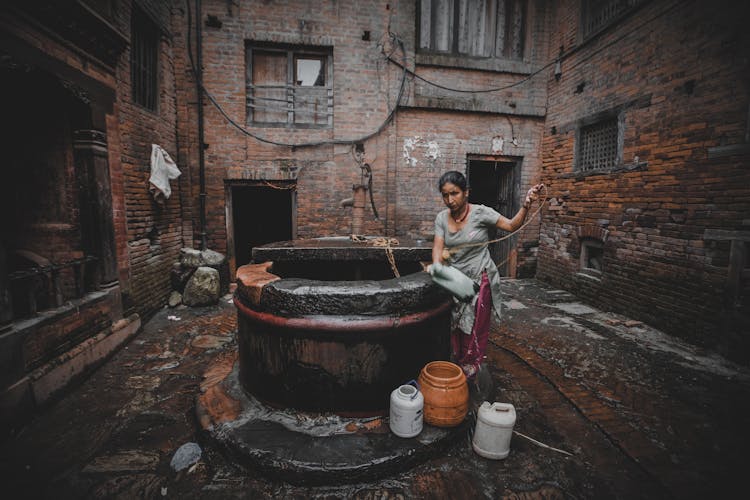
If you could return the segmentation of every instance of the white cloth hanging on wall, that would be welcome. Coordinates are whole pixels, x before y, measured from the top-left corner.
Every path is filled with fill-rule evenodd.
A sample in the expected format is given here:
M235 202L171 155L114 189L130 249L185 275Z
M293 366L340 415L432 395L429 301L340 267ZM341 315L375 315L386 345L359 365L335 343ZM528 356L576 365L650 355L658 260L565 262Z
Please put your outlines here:
M164 202L171 194L170 180L175 179L181 175L181 173L176 164L165 150L156 144L152 144L151 163L151 174L149 180L150 185L149 190L157 202Z

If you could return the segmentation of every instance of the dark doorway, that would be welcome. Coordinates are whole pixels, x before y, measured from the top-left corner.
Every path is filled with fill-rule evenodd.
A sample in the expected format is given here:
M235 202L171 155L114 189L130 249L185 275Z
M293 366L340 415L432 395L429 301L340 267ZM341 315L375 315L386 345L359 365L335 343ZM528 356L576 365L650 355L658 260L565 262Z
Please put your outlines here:
M252 248L270 242L291 240L294 236L294 225L293 216L295 212L295 184L291 182L274 181L267 183L231 185L229 190L232 216L230 230L233 238L234 262L234 269L251 261Z
M520 162L513 161L470 158L468 160L467 176L470 188L469 203L481 204L492 208L508 218L512 218L518 208L518 176L516 172ZM515 236L496 243L490 244L489 249L493 260L498 266L501 276L509 276L509 258L515 245ZM500 238L505 233L500 230L490 233L490 239Z
M0 170L0 325L23 318L32 317L43 310L58 307L70 299L78 299L94 287L95 262L102 262L102 253L98 251L105 239L91 235L91 215L111 221L111 210L92 213L87 208L110 194L109 189L94 190L89 180L91 163L86 163L76 138L81 129L91 133L91 103L72 91L78 88L74 82L65 83L53 73L29 66L24 62L6 54L0 64L0 79L4 91L0 96L0 150L2 154L2 166Z

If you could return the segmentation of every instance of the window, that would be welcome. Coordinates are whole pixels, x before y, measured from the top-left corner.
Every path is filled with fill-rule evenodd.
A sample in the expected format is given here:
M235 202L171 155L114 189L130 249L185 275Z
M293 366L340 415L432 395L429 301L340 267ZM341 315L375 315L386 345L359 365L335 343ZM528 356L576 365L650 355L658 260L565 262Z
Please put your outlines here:
M610 117L580 127L577 133L576 166L575 170L580 172L610 170L615 168L621 161L621 149L619 129L619 121L617 117Z
M582 0L582 28L584 38L588 38L615 21L628 11L644 1L645 0Z
M522 59L524 54L524 45L527 5L527 0L420 0L419 17L419 51L486 58Z
M249 46L247 52L248 77L247 88L247 115L249 123L267 125L277 125L303 127L328 127L332 126L333 108L332 73L332 54L330 49L308 49L273 46Z
M132 101L150 110L156 110L158 93L158 81L157 77L159 30L155 23L139 9L134 8L132 16L131 57L131 73Z

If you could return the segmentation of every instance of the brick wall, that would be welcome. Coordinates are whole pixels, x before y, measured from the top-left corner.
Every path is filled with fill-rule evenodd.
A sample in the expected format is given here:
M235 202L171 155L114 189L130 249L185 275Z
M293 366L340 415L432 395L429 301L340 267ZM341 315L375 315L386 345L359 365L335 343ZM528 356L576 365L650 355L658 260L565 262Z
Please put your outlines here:
M703 237L706 230L719 229L746 232L750 226L750 172L748 168L748 58L750 43L745 26L748 16L730 2L646 2L641 8L585 42L578 30L578 1L561 2L557 10L557 31L551 41L551 54L561 45L567 55L563 60L561 80L548 79L548 111L542 143L543 179L550 187L553 202L544 215L540 236L538 278L568 289L599 306L624 313L699 344L716 347L728 354L749 341L735 326L724 322L727 306L724 300L728 269L728 241L710 241ZM580 120L613 110L622 116L622 161L617 172L584 175L574 171L576 130ZM582 273L579 258L582 237L594 234L605 234L602 274Z
M492 138L506 130L508 125L504 117L455 112L415 109L402 111L398 117L397 154L391 174L395 179L389 216L396 234L419 236L432 235L435 214L444 208L437 186L438 178L448 170L466 171L468 155L492 156ZM540 160L538 156L539 140L542 134L542 122L518 120L514 127L519 146L508 144L501 155L496 156L499 161L523 158L523 163L519 199L533 183L537 182ZM528 237L534 238L534 223L526 227ZM428 147L433 142L433 151ZM515 214L503 214L510 217ZM406 158L407 150L410 161Z
M404 71L386 59L388 53L414 70L416 26L415 2L358 1L348 2L242 2L231 4L217 0L203 2L203 47L204 85L228 115L254 135L285 143L356 139L373 134L381 126L398 99ZM381 132L364 139L365 161L372 166L374 202L380 219L375 219L368 199L363 233L375 235L431 237L434 215L442 206L435 184L441 172L451 168L465 169L467 154L489 154L493 135L501 134L510 140L509 116L522 142L503 153L523 160L522 190L537 178L541 163L538 154L546 99L544 75L521 83L538 61L546 58L550 23L541 2L533 2L535 16L530 24L528 59L501 71L437 68L430 64L417 65L416 72L449 88L480 89L520 84L495 93L459 93L442 90L407 75L399 109ZM236 181L296 181L297 210L296 215L297 238L350 234L351 207L340 207L341 200L352 196L352 185L361 182L360 172L349 144L296 148L264 144L229 125L212 104L204 105L208 247L232 254L227 246L226 185ZM255 127L245 124L245 41L333 48L334 127L325 129ZM198 241L198 158L194 80L183 50L186 40L177 32L175 38L181 158L192 167L185 208L192 211L194 239ZM420 157L415 165L407 168L403 154L404 141L418 136L439 145L441 155L432 162ZM178 7L175 20L186 27L188 13ZM387 35L389 31L403 41L405 52ZM221 27L204 24L209 15L220 21ZM537 238L525 235L518 244ZM526 251L531 260L534 249Z
M125 258L125 270L120 260L120 276L128 275L123 290L126 312L137 312L146 317L165 304L170 288L169 274L172 263L178 260L179 250L183 245L181 202L182 179L171 181L172 193L164 205L156 203L149 192L151 144L158 144L178 161L178 166L184 174L187 168L178 158L176 123L177 119L174 53L171 25L171 11L169 3L140 1L138 5L162 29L159 45L158 89L159 93L156 111L151 111L133 102L131 94L130 57L129 45L120 58L117 70L117 99L113 116L117 118L117 125L110 131L109 146L118 145L120 158L111 163L120 171L122 185L113 186L113 198L118 196L125 214L125 232L115 204L115 221L121 229L117 234L118 258ZM122 3L119 13L121 31L130 35L130 4Z
M148 184L151 142L176 153L176 120L173 58L170 39L171 3L152 0L136 0L161 28L159 67L159 102L157 112L147 111L131 103L128 43L132 2L96 3L107 22L79 3L12 2L0 7L0 26L7 69L16 66L21 74L28 73L30 83L12 92L20 108L6 117L6 124L20 132L31 131L11 145L31 153L21 166L37 175L40 188L16 182L15 206L6 214L13 219L29 203L39 211L24 221L28 244L19 238L19 249L30 248L60 264L89 252L99 256L107 287L78 296L72 269L60 270L61 290L43 289L28 297L42 297L36 304L46 311L8 324L0 341L3 368L0 378L1 427L16 421L79 376L89 371L122 344L141 324L135 312L146 318L167 300L170 268L182 245L182 218L178 185L165 207L156 206L149 197ZM107 164L102 160L99 134L88 134L89 129L106 132ZM32 312L31 300L17 302L19 315ZM111 249L110 229L114 229L114 254L118 257L115 277ZM89 203L105 211L89 218ZM16 224L5 224L2 237L10 236ZM5 309L2 321L15 318ZM33 203L36 196L44 197L45 203ZM130 317L123 319L123 301ZM54 83L46 88L38 85L46 81Z

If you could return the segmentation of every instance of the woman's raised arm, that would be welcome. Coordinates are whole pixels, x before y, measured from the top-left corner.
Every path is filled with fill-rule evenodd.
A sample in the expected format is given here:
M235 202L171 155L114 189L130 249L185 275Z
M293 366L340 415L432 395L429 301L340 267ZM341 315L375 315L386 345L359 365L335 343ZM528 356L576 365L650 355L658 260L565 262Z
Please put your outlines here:
M510 232L517 230L522 224L531 206L532 202L539 198L539 193L545 187L541 183L534 186L528 190L523 204L513 218L509 219L501 215L496 222L496 227L505 231ZM433 257L434 255L434 248L433 250Z

